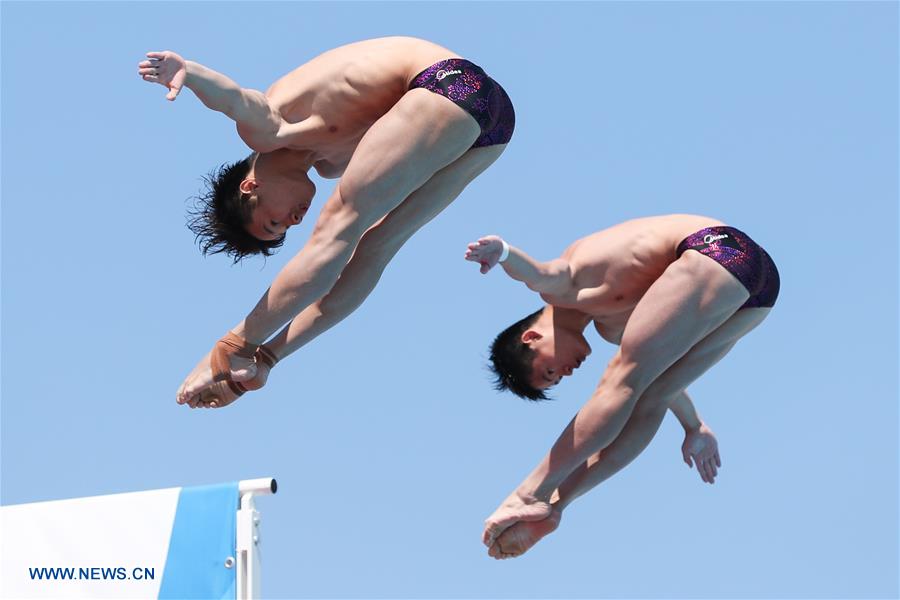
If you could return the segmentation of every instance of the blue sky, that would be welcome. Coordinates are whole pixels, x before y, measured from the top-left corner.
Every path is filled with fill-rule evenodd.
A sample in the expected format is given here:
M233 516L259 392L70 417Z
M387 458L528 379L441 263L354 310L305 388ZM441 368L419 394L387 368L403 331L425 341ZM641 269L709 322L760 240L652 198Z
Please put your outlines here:
M2 503L7 504L274 475L282 485L278 496L259 501L264 521L264 591L268 597L647 598L885 598L898 596L898 58L897 3L2 3ZM320 52L350 41L399 34L430 38L481 65L509 91L517 112L517 132L503 157L401 251L366 304L344 323L278 366L265 390L221 411L191 411L174 403L174 390L216 339L241 319L308 235L313 219L294 229L280 255L235 267L222 257L202 258L184 224L186 202L210 168L248 153L226 117L209 111L188 91L169 104L162 88L142 82L134 72L145 51L171 49L259 89ZM614 349L593 336L594 355L552 402L534 406L491 391L484 365L487 344L500 329L538 307L537 296L496 272L484 277L461 258L467 242L495 232L539 258L552 258L576 238L629 218L674 212L706 213L743 229L768 249L782 271L782 295L771 317L690 390L701 414L718 435L724 466L712 488L680 462L681 429L670 415L647 451L627 469L571 506L557 531L520 559L495 563L480 544L481 523L533 467L594 387ZM319 208L334 182L317 180Z

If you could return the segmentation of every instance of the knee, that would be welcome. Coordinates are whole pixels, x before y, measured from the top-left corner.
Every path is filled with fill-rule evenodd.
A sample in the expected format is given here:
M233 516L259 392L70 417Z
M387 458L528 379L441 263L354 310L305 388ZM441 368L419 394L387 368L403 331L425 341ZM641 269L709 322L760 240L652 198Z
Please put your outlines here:
M408 233L397 228L389 228L378 225L367 230L361 239L358 247L360 252L364 252L367 257L383 269L390 262L400 249L409 239L413 232Z
M606 385L627 389L631 391L634 397L640 397L652 384L654 377L643 365L641 361L623 344L610 361L604 374L603 381Z
M378 219L371 211L360 210L359 203L348 201L346 196L340 191L340 185L336 187L330 199L323 206L311 235L311 239L334 237L342 238L348 241L352 241L354 246L361 238L369 227L373 225Z
M663 393L662 390L654 390L654 386L651 385L647 390L638 400L632 414L639 418L654 418L661 413L665 413L671 404L676 399L677 394L673 393Z

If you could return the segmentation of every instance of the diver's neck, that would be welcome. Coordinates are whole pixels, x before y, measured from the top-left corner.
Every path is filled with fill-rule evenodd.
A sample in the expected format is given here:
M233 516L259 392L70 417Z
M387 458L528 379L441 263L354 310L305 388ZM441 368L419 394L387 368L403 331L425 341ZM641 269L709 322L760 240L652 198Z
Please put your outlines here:
M560 327L575 332L583 332L592 319L589 315L576 309L547 305L545 312L548 320L555 327Z
M265 154L265 160L270 168L284 174L296 173L305 175L313 165L314 159L314 152L311 150L303 150L282 148Z

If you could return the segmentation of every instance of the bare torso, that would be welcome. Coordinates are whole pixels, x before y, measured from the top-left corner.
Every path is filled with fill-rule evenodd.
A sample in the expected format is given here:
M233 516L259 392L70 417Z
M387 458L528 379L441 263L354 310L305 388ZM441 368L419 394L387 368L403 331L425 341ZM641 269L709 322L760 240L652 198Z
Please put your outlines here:
M704 216L675 214L666 216L642 218L628 221L579 239L567 248L562 255L570 264L574 285L572 290L564 296L542 295L543 299L553 305L580 310L591 317L599 334L611 343L619 343L627 321L638 302L648 289L676 259L676 247L687 236L706 227L725 225L721 221Z
M450 50L424 40L405 37L388 37L353 43L323 53L279 79L266 92L269 103L289 123L304 123L302 136L298 135L295 141L288 140L286 147L296 150L312 151L312 164L321 176L329 178L341 177L361 138L373 124L393 107L406 92L413 77L423 70L441 60L459 56Z

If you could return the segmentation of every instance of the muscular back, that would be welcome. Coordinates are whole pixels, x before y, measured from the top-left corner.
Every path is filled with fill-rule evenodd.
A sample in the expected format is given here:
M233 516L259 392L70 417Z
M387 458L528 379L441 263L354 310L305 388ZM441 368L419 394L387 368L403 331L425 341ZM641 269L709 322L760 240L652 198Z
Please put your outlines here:
M335 177L341 174L359 141L372 124L392 108L406 91L412 78L427 67L443 59L459 56L450 50L424 40L405 37L391 37L363 41L339 47L321 54L276 81L266 92L269 103L289 123L306 122L302 133L288 143L288 147L299 150L313 150L315 167L324 177Z
M565 296L543 298L554 305L577 309L593 317L598 330L609 341L617 342L628 317L646 291L676 258L676 248L683 239L702 228L725 224L718 220L703 216L678 214L665 216L642 218L628 221L579 239L567 248L562 256L569 263L574 285Z

